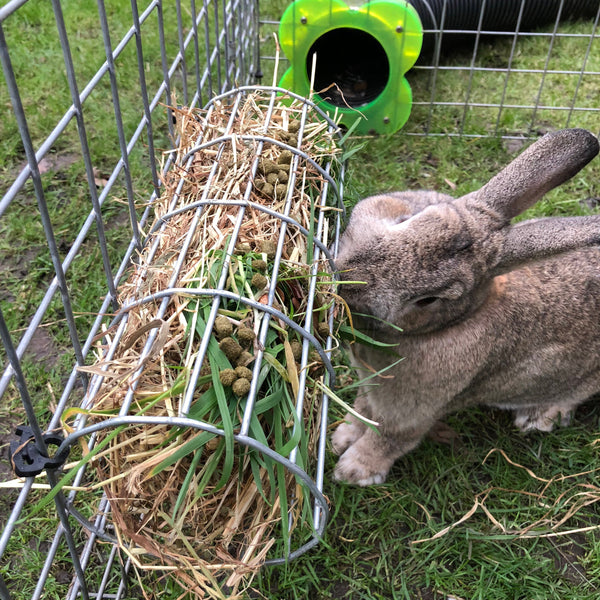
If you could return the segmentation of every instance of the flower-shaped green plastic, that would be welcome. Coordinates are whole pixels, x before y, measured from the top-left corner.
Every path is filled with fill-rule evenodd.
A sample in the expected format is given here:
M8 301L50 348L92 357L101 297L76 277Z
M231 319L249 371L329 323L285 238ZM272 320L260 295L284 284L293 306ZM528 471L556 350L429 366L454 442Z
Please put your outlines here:
M355 133L392 133L404 125L410 114L413 94L404 74L415 64L421 50L423 34L420 18L414 8L403 0L372 0L359 6L350 6L341 0L296 0L285 11L280 21L279 38L281 46L291 65L281 79L279 86L305 96L310 96L312 79L315 93L314 100L333 117L338 115L343 126L350 127L359 119Z

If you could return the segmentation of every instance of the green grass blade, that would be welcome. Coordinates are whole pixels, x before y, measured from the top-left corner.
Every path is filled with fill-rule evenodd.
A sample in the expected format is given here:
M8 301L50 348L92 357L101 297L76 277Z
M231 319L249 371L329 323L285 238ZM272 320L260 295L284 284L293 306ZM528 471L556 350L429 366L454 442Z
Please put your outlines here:
M216 434L211 432L203 431L191 439L190 439L171 455L152 469L149 476L156 476L165 469L175 464L189 454L200 451L201 449L207 442L216 437Z
M221 424L224 431L225 451L225 459L223 467L223 472L219 481L216 485L215 490L219 489L226 484L230 477L233 469L234 457L234 430L232 418L230 410L235 413L235 406L231 406L226 396L224 388L219 378L220 365L224 361L220 361L209 352L209 360L211 367L211 371L213 382L213 388L215 392L222 422Z
M397 346L397 343L388 343L380 342L360 331L348 325L340 324L338 328L339 336L343 339L354 341L359 341L359 342L370 346L382 348L392 348Z

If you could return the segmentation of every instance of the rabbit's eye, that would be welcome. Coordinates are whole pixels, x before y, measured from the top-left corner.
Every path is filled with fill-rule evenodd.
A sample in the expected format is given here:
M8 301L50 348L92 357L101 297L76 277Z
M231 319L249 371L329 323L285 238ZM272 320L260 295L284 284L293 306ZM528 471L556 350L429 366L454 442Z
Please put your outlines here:
M415 302L415 305L419 307L424 307L429 305L439 299L436 297L426 297L420 299Z

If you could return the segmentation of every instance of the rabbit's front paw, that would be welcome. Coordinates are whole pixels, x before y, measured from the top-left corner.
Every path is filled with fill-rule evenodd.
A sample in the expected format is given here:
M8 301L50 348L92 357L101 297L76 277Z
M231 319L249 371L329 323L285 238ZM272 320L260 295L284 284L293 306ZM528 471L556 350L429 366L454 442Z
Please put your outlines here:
M336 455L341 455L354 443L361 437L364 432L365 426L353 417L347 416L345 421L338 425L331 438L333 450Z
M535 430L545 432L550 432L558 424L565 426L569 425L571 418L571 411L570 407L562 405L553 405L544 407L535 407L527 409L516 410L514 424L520 431L525 432Z
M340 458L335 468L334 475L336 480L358 485L363 487L374 484L380 484L384 482L390 467L382 468L382 462L372 462L368 456L361 452L357 444L349 447Z

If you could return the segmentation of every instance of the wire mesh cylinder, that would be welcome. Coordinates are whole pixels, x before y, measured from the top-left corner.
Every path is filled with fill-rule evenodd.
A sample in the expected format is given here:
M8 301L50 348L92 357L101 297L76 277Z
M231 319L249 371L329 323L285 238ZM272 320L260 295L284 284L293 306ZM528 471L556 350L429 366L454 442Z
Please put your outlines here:
M331 249L335 249L343 207L337 179L341 174L336 126L305 99L277 96L282 90L250 87L234 90L211 100L205 113L176 109L180 143L165 178L165 190L153 207L155 218L118 297L121 306L98 345L96 363L81 369L92 376L82 408L66 410L63 421L71 433L56 453L60 456L78 441L84 441L87 462L95 466L92 487L102 489L111 507L103 530L94 532L114 541L138 568L170 570L190 592L209 582L201 573L207 569L229 573L228 584L234 587L248 570L296 557L318 542L327 521L328 509L322 490L327 414L327 390L336 379L330 358L336 309Z

